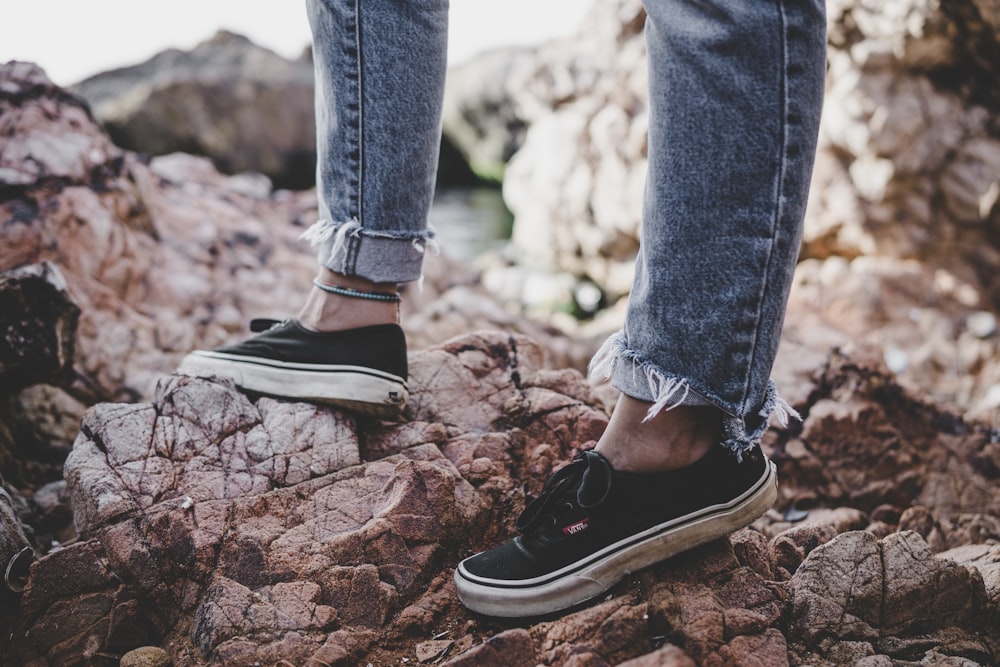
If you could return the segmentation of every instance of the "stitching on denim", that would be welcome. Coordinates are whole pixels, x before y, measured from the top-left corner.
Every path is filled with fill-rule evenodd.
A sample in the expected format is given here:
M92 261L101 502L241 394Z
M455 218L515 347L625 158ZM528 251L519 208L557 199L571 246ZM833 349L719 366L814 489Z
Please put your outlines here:
M780 21L781 51L781 78L780 91L782 112L780 126L781 135L780 146L779 174L775 181L774 204L774 214L771 221L771 240L764 266L764 278L757 301L757 316L754 330L756 333L751 346L749 364L746 374L751 375L758 356L760 329L763 322L763 303L768 281L772 279L772 269L780 224L785 212L782 204L787 170L788 129L787 124L789 98L788 81L788 25L784 0L777 0L776 4ZM744 411L750 398L750 383L746 383L741 406Z
M364 220L363 202L364 176L365 166L363 145L365 116L364 111L364 74L363 69L361 11L360 0L355 0L354 6L356 51L357 91L357 116L358 120L356 127L358 133L357 140L357 179L356 200L357 220Z

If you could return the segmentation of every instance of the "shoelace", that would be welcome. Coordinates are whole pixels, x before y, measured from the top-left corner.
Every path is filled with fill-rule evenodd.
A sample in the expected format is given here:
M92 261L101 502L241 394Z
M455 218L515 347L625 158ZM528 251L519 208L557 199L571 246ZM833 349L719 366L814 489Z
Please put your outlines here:
M529 503L516 522L516 529L523 534L528 534L542 525L554 504L561 498L575 490L575 504L582 509L588 509L599 506L607 497L612 487L612 468L606 458L594 451L585 451L564 467L555 473L545 484L539 496Z

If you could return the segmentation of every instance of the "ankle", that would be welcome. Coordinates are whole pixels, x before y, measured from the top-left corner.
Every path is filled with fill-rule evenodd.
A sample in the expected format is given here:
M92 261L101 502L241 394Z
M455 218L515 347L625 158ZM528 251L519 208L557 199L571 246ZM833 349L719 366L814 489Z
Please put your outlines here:
M399 302L396 283L375 283L359 277L338 274L323 268L316 277L311 291L297 317L304 327L317 331L337 331L388 323L399 323Z
M721 413L716 408L679 406L664 411L647 421L643 421L650 404L622 395L607 428L595 448L608 459L614 469L629 472L663 472L688 466L704 457L712 447L718 445L721 434Z

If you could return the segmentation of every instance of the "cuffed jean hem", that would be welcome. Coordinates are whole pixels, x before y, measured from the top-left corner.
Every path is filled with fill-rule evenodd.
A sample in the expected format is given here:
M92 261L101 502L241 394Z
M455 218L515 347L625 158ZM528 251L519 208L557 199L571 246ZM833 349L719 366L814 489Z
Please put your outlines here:
M718 399L710 398L710 392L703 388L699 389L696 381L669 373L628 346L624 333L620 331L609 337L591 360L588 371L589 379L593 382L610 380L613 386L624 394L635 399L652 403L644 421L651 419L662 411L681 406L714 406L723 412L722 429L722 445L734 453L738 458L758 444L773 420L783 427L787 426L790 418L802 419L797 411L779 396L773 379L768 381L763 405L754 412L742 416L735 408Z
M319 246L318 260L321 265L336 273L359 277L373 282L388 283L403 283L421 280L424 255L428 249L439 252L434 230L430 228L417 231L391 232L365 230L357 220L340 223L320 219L299 237Z

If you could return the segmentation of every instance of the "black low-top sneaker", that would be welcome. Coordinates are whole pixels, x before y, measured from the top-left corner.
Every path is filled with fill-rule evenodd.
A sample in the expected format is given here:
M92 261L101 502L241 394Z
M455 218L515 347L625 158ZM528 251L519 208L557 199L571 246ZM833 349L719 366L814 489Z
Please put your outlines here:
M218 375L232 379L236 385L248 391L279 397L332 404L352 410L385 418L398 417L408 397L406 340L402 329L396 324L382 324L335 332L318 332L307 329L295 320L253 320L251 331L264 332L240 343L210 351L196 350L183 359L177 372L190 375Z
M749 525L771 507L777 497L776 469L757 446L739 460L719 445L700 460L687 467L664 473L644 474L615 471L601 454L587 450L548 479L540 496L529 503L517 521L518 536L500 546L462 560L454 574L459 598L472 611L496 617L531 617L560 611L604 593L626 575Z

